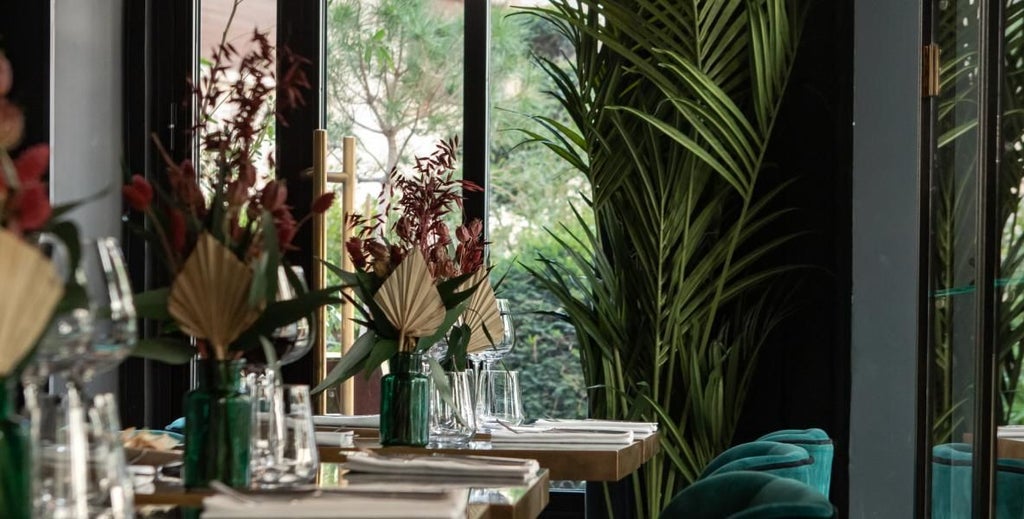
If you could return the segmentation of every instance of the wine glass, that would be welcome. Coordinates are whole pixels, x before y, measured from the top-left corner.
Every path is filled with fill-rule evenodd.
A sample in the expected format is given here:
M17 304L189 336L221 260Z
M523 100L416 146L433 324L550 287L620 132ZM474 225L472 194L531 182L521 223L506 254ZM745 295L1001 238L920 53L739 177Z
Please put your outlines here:
M52 321L40 339L36 350L22 372L21 378L25 388L26 405L31 411L41 390L45 393L47 380L53 374L65 372L85 353L92 330L92 322L93 316L86 297L80 292L66 294L56 309ZM71 252L61 239L50 233L41 233L35 237L36 245L45 256L49 258L63 283L67 286L79 286L68 281L80 279L74 267Z
M469 355L470 360L473 362L474 370L479 372L482 364L482 370L492 370L494 363L500 360L513 349L516 340L515 331L515 326L509 304L509 299L496 299L503 326L503 333L500 339L492 345L492 347Z
M304 317L294 322L276 329L272 333L270 338L274 348L279 366L287 365L299 359L309 352L313 345L313 330L308 319ZM279 266L278 271L278 286L275 301L284 301L295 299L297 295L296 291L290 282L287 275L286 266ZM262 348L257 348L246 354L248 368L257 371L261 371L268 361ZM296 266L290 267L299 280L303 280L303 268Z
M79 384L89 381L95 374L115 367L127 357L134 347L137 337L137 319L128 272L117 239L106 237L88 243L83 249L82 261L79 267L79 279L89 299L89 307L93 317L89 345L85 355L77 361L70 371L70 381Z

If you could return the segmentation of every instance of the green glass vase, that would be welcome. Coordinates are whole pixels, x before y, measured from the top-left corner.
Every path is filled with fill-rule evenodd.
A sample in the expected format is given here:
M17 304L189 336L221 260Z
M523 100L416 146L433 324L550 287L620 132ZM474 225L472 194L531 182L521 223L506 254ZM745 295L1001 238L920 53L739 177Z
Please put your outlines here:
M429 440L429 408L430 386L428 377L422 373L422 355L400 351L389 359L390 373L381 379L380 430L380 441L383 446L426 446Z
M186 395L184 403L185 429L184 486L189 489L207 487L210 481L216 480L235 488L248 488L250 480L249 461L251 418L251 402L242 385L241 372L244 365L244 360L226 361L204 359L199 361L197 370L198 386Z
M31 517L31 496L29 444L26 423L22 420L17 419L13 413L13 399L17 389L15 377L0 377L0 510L4 518L19 519L27 519Z

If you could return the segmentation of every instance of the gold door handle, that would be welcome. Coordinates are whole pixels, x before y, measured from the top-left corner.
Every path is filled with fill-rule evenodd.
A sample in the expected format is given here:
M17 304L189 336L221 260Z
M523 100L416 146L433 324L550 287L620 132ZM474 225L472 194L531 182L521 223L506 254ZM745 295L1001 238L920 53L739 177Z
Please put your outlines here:
M319 129L314 131L313 141L314 151L314 199L326 193L328 183L342 183L342 214L345 219L354 212L354 201L356 186L355 147L355 137L343 137L343 156L341 172L331 172L327 170L327 130ZM315 345L318 380L323 380L327 373L326 340L326 307L320 307L317 312L317 331ZM342 355L347 354L354 340L354 310L349 302L343 302L341 306L341 335ZM313 250L317 258L326 259L327 236L325 215L316 215L313 221ZM341 411L346 414L354 414L354 382L350 379L341 384ZM344 245L349 239L352 231L343 223L340 240L342 263L340 268L350 272L353 268L352 263L344 249ZM325 268L318 260L313 266L312 276L314 287L321 289L326 286ZM326 412L326 398L321 398L318 403L318 409L320 413Z

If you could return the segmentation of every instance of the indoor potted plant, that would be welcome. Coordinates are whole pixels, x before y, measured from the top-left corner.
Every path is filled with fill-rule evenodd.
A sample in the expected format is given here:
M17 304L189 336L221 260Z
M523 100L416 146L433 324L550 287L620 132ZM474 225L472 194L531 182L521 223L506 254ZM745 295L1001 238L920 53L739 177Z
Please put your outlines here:
M462 203L462 190L479 190L475 184L454 178L457 141L441 141L432 155L416 159L415 171L406 175L393 168L378 203L384 208L381 215L352 215L348 223L360 231L345 246L356 270L349 272L330 267L354 291L353 302L359 312L358 322L365 330L342 360L313 391L317 394L361 371L367 371L388 360L392 371L381 381L381 440L382 444L425 445L428 441L429 385L421 367L425 361L434 366L429 370L442 394L449 394L445 375L436 358L422 360L422 355L447 334L449 356L462 359L459 364L465 367L465 353L475 329L481 330L495 321L480 310L465 314L471 303L477 308L485 308L488 293L496 315L497 311L486 275L481 221L473 220L450 230L446 221ZM390 193L398 193L394 201Z
M239 383L244 351L260 348L273 360L271 339L276 329L310 316L318 306L338 301L336 287L309 292L291 267L283 270L296 298L278 302L279 267L288 265L284 253L291 248L296 229L314 214L326 211L334 200L331 192L312 202L310 214L297 222L286 202L288 190L282 181L270 180L259 188L255 164L258 147L271 119L267 110L276 86L279 109L286 109L290 90L307 85L298 60L291 61L289 73L275 84L273 74L275 52L266 35L255 30L249 52L240 56L229 43L216 48L209 72L194 87L195 98L199 100L201 116L194 129L213 171L204 171L201 180L190 160L175 163L157 139L153 139L166 164L166 188L157 188L137 174L122 188L125 199L133 209L144 213L149 227L139 230L149 239L169 272L170 285L135 296L139 316L165 322L160 336L140 340L135 355L180 363L199 355L198 387L185 397L185 487L201 487L215 479L236 487L248 487L250 401ZM237 77L229 82L224 76L231 67L237 67ZM218 120L218 109L229 108L230 115Z

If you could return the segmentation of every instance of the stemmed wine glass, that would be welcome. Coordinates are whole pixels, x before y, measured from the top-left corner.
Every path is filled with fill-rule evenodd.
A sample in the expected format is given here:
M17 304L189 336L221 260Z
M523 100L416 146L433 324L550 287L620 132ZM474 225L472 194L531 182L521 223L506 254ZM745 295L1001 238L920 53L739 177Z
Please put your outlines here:
M515 331L515 326L512 316L508 299L496 299L503 326L503 333L501 339L494 343L492 347L469 355L468 357L473 364L474 369L479 375L480 369L489 370L493 369L493 364L501 359L513 349L516 340Z
M127 270L117 241L112 238L102 238L82 244L78 266L73 265L77 251L63 250L48 238L41 238L41 245L52 249L50 256L60 272L66 272L69 280L61 310L41 344L34 365L26 371L26 405L33 418L32 447L36 462L33 474L33 491L36 510L44 516L63 517L78 517L84 514L120 518L133 516L131 493L122 486L100 487L93 484L96 466L118 459L123 470L123 454L116 420L99 418L117 416L116 403L110 395L100 395L90 406L82 388L96 373L115 367L129 354L136 341L136 316ZM66 375L64 401L39 391L49 375Z

